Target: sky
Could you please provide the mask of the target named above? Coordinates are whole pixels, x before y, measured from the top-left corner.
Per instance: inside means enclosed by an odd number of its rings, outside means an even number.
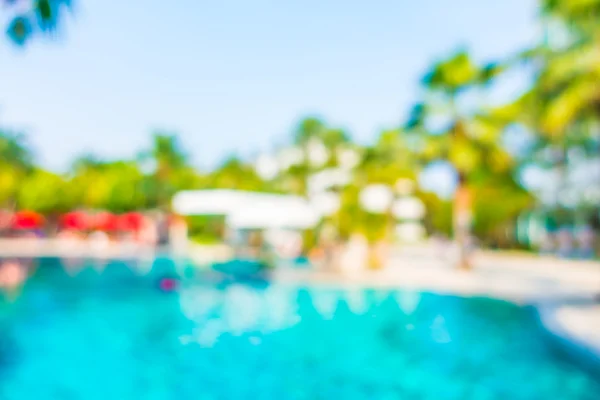
[[[26,132],[42,166],[63,172],[77,155],[92,152],[104,158],[131,157],[150,144],[150,133],[159,129],[178,133],[195,167],[211,167],[232,153],[249,156],[287,143],[295,125],[305,115],[319,115],[332,125],[347,129],[355,140],[365,143],[373,140],[381,129],[398,126],[419,96],[419,80],[428,65],[462,47],[471,50],[478,61],[508,56],[533,43],[539,35],[535,20],[535,0],[382,0],[378,1],[332,0],[275,1],[133,0],[114,2],[102,0],[77,0],[73,14],[66,18],[64,27],[54,39],[37,39],[24,49],[15,48],[6,40],[0,42],[0,126]]]

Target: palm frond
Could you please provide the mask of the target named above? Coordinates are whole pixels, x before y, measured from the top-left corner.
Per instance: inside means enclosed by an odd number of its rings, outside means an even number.
[[[426,110],[426,105],[423,103],[419,103],[414,105],[409,113],[408,119],[404,125],[407,130],[411,130],[419,128],[423,126],[425,120]]]
[[[585,77],[574,81],[557,95],[549,99],[541,117],[541,127],[544,132],[551,135],[559,135],[564,134],[565,130],[583,111],[588,105],[596,101],[600,98],[600,88],[596,79]]]
[[[17,4],[21,5],[21,1],[14,1],[8,1],[6,5],[10,16],[6,32],[9,38],[15,45],[20,46],[26,45],[30,38],[38,32],[47,34],[53,33],[60,27],[65,10],[72,10],[72,0],[35,0],[31,2],[30,9],[15,15],[14,12],[17,8]],[[14,14],[10,14],[12,10]]]

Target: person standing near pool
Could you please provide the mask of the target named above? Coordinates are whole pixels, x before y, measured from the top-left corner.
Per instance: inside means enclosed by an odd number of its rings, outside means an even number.
[[[142,227],[139,233],[138,238],[139,242],[145,246],[156,247],[158,240],[158,231],[157,226],[154,220],[149,217],[144,217]]]
[[[361,271],[365,270],[369,262],[369,246],[368,242],[364,236],[360,234],[353,234],[345,246],[343,251],[340,257],[340,261],[338,266],[342,272],[351,275],[358,275]]]
[[[577,251],[579,258],[586,259],[593,259],[595,255],[595,251],[594,247],[595,243],[595,234],[592,228],[588,225],[584,225],[577,231],[576,235],[576,239],[578,246],[578,251]]]

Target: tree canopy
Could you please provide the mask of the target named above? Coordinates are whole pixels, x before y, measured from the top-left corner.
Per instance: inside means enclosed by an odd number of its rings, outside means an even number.
[[[442,57],[425,71],[421,80],[422,94],[410,110],[406,121],[381,132],[373,143],[364,146],[354,143],[349,133],[319,117],[307,116],[290,129],[287,146],[270,154],[275,173],[264,177],[251,160],[232,155],[211,171],[199,171],[190,163],[190,157],[176,133],[155,131],[147,147],[130,159],[104,160],[92,154],[77,158],[68,174],[58,174],[40,168],[24,134],[0,129],[0,208],[25,208],[45,213],[54,213],[77,207],[123,212],[143,208],[167,208],[174,193],[182,189],[223,188],[291,193],[311,198],[309,183],[312,176],[327,170],[340,169],[350,173],[350,181],[329,190],[340,198],[340,211],[327,218],[346,236],[355,231],[366,231],[370,237],[381,237],[388,227],[386,218],[363,211],[359,205],[359,193],[366,185],[377,183],[392,186],[401,177],[418,182],[420,174],[439,161],[451,165],[458,177],[458,187],[468,188],[473,193],[474,231],[480,238],[501,241],[522,212],[544,200],[522,183],[520,171],[532,164],[540,168],[559,168],[566,188],[569,165],[576,158],[597,159],[600,143],[600,0],[539,0],[539,22],[545,33],[543,40],[531,47],[502,59],[479,62],[465,48]],[[7,33],[13,43],[22,46],[37,35],[55,33],[71,6],[70,0],[2,0],[9,14]],[[504,73],[525,67],[534,71],[526,92],[493,106],[484,99]],[[426,224],[431,231],[450,232],[453,201],[417,188],[417,194],[427,205]],[[531,135],[532,144],[519,156],[503,142],[507,132],[516,127],[521,135]],[[572,208],[600,203],[590,199],[573,203]]]
[[[27,44],[32,37],[42,34],[46,35],[55,33],[59,27],[66,12],[72,7],[72,0],[1,0],[6,11],[9,15],[9,20],[6,30],[9,40],[13,43],[19,46],[23,46]]]

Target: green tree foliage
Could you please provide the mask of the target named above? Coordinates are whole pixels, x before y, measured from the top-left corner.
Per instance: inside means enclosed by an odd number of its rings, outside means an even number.
[[[176,191],[194,186],[197,184],[195,176],[190,176],[191,168],[188,163],[188,156],[183,149],[178,137],[176,134],[161,132],[155,132],[152,137],[152,144],[150,148],[142,153],[140,158],[144,161],[152,163],[152,172],[149,179],[147,180],[145,189],[147,192],[149,203],[154,206],[162,208],[168,208],[170,199]]]
[[[36,169],[25,177],[23,181],[19,183],[19,187],[17,201],[18,208],[35,211],[44,214],[56,214],[70,210],[74,206],[73,197],[70,192],[71,188],[66,180],[62,176],[46,171],[40,169]]]
[[[11,207],[15,205],[16,198],[20,182],[33,169],[33,154],[27,143],[23,134],[10,132],[0,129],[0,207]]]
[[[60,25],[66,11],[71,8],[71,0],[1,0],[2,6],[9,15],[9,21],[6,28],[6,32],[10,40],[15,44],[19,46],[26,45],[31,38],[39,34],[51,34],[57,31]]]
[[[213,244],[219,242],[223,239],[225,231],[225,218],[222,216],[191,216],[185,219],[188,225],[188,233],[191,239],[197,243],[202,244]]]
[[[570,161],[567,156],[570,149],[580,149],[584,157],[597,157],[600,146],[600,59],[600,0],[540,0],[541,22],[545,32],[543,40],[534,47],[523,52],[513,67],[520,68],[523,62],[534,70],[534,78],[529,89],[518,99],[495,111],[507,119],[511,119],[525,126],[535,136],[535,144],[529,157],[529,162],[545,168],[552,168],[559,173],[559,191],[566,191],[569,185],[567,177]]]
[[[275,187],[283,192],[285,192],[297,195],[303,196],[307,195],[307,181],[312,171],[309,165],[305,161],[301,164],[291,166],[275,180]]]
[[[418,157],[408,142],[409,138],[401,130],[385,130],[380,135],[374,146],[366,148],[362,157],[360,166],[357,170],[356,175],[359,183],[363,185],[374,183],[381,183],[390,185],[394,185],[399,178],[408,178],[413,180],[416,178],[418,170]]]
[[[131,161],[102,162],[89,157],[76,161],[71,181],[72,191],[76,204],[89,209],[102,209],[114,212],[124,212],[144,208],[147,204],[147,197],[143,190],[144,177],[136,164]]]
[[[600,27],[600,0],[574,0],[568,1],[542,0],[542,10],[546,27],[546,41],[539,48],[533,60],[538,63],[538,77],[532,90],[532,101],[537,104],[537,126],[540,132],[548,136],[562,136],[568,133],[569,128],[591,119],[599,120],[600,114],[600,88],[597,84],[600,80]]]
[[[448,59],[434,65],[422,81],[426,90],[425,101],[414,106],[407,121],[407,128],[418,143],[421,162],[427,163],[439,160],[447,160],[454,166],[459,175],[469,178],[475,173],[503,173],[513,167],[511,157],[501,145],[500,138],[507,124],[483,107],[468,104],[468,97],[476,94],[496,76],[503,69],[492,63],[482,67],[476,66],[467,53],[460,52]]]
[[[515,242],[515,224],[518,217],[523,211],[529,209],[534,203],[533,197],[524,189],[515,183],[511,176],[496,176],[491,179],[487,179],[474,186],[474,212],[475,218],[473,226],[473,233],[485,243],[497,246],[508,247]]]
[[[513,178],[521,160],[515,157],[503,146],[502,139],[507,127],[518,125],[534,137],[534,145],[525,158],[529,163],[546,164],[541,155],[549,148],[560,152],[559,162],[565,163],[567,150],[580,147],[596,157],[600,144],[600,0],[540,0],[540,21],[546,31],[544,41],[520,54],[497,63],[477,64],[466,51],[460,51],[432,65],[422,79],[423,96],[410,111],[405,126],[383,132],[371,146],[356,146],[344,130],[328,125],[322,118],[310,117],[300,120],[291,133],[290,144],[303,153],[302,160],[285,168],[274,179],[264,182],[252,165],[237,157],[231,157],[212,171],[200,174],[190,165],[188,155],[175,133],[155,132],[151,143],[138,160],[104,161],[90,155],[78,159],[69,174],[62,176],[41,169],[35,165],[33,154],[22,135],[0,130],[0,207],[20,207],[48,213],[79,207],[121,212],[143,208],[168,208],[173,194],[180,190],[200,188],[223,188],[291,193],[309,196],[307,183],[310,176],[327,168],[340,166],[339,152],[343,149],[359,150],[360,162],[352,171],[352,181],[346,188],[336,188],[341,197],[341,210],[327,221],[337,226],[342,237],[348,237],[355,232],[362,232],[372,241],[383,237],[391,229],[389,216],[368,214],[362,210],[358,201],[360,190],[368,184],[377,183],[392,185],[400,178],[416,179],[422,169],[437,161],[446,160],[454,167],[459,177],[459,186],[473,193],[474,233],[485,241],[498,243],[510,240],[511,227],[518,214],[533,205],[533,197]],[[71,3],[67,0],[33,0],[29,8],[24,8],[25,0],[4,0],[8,16],[7,34],[16,45],[24,45],[35,35],[55,32]],[[529,89],[519,97],[502,106],[490,107],[483,100],[490,86],[509,68],[521,68],[524,64],[532,67],[535,73]],[[417,191],[428,211],[425,223],[430,231],[450,233],[452,229],[453,203],[434,194]],[[202,228],[206,221],[198,219],[197,235],[214,235],[217,224],[207,231]],[[317,148],[327,153],[323,163],[311,161]]]
[[[297,145],[306,145],[311,139],[320,138],[322,137],[326,129],[324,122],[318,118],[314,117],[307,117],[300,121],[296,129],[293,142]]]
[[[25,136],[21,133],[14,133],[5,131],[0,128],[0,161],[5,165],[10,165],[17,169],[25,171],[30,169],[33,165],[33,154],[26,141]]]
[[[315,117],[306,117],[299,122],[293,133],[292,145],[303,153],[301,162],[295,164],[290,166],[277,177],[273,185],[273,189],[298,195],[304,196],[308,195],[307,181],[311,175],[326,168],[333,167],[338,165],[337,154],[339,150],[352,148],[350,137],[343,129],[328,126],[324,121]],[[310,160],[314,156],[315,148],[326,151],[326,158],[323,163],[316,164]]]
[[[68,174],[62,176],[43,170],[35,165],[33,155],[27,144],[24,135],[0,132],[0,207],[31,209],[43,213],[55,213],[75,208],[106,210],[117,213],[168,205],[171,197],[176,191],[201,187],[201,178],[195,170],[187,164],[187,159],[178,142],[176,135],[155,134],[153,138],[153,147],[141,161],[149,161],[154,165],[150,172],[144,174],[137,160],[123,160],[107,161],[90,154],[78,158],[73,164]]]
[[[544,39],[534,47],[523,52],[514,64],[514,68],[521,68],[523,62],[534,69],[534,78],[529,89],[519,98],[496,111],[500,116],[520,123],[536,134],[536,150],[542,150],[549,148],[557,149],[565,153],[567,149],[576,146],[596,152],[600,141],[598,133],[600,120],[600,90],[597,83],[600,78],[600,29],[597,21],[600,17],[600,0],[540,0],[541,22],[545,32]]]
[[[424,225],[428,232],[437,234],[441,234],[447,237],[452,236],[452,201],[440,198],[436,193],[426,192],[424,193],[419,193],[419,197],[423,202],[427,211],[424,220]]]
[[[262,191],[267,188],[266,184],[257,174],[253,167],[234,156],[231,156],[214,171],[203,179],[202,186],[206,188],[224,188],[240,190]]]
[[[414,151],[410,147],[408,137],[399,130],[384,130],[380,135],[375,144],[364,149],[360,163],[353,173],[353,184],[341,191],[342,207],[340,211],[335,217],[335,222],[339,225],[341,237],[347,238],[353,233],[362,233],[371,243],[389,236],[393,228],[394,219],[390,215],[369,213],[363,210],[359,202],[359,194],[361,189],[371,184],[383,184],[393,187],[400,178],[415,180],[419,169]]]
[[[451,163],[458,173],[458,184],[457,193],[461,193],[462,200],[455,199],[455,216],[461,215],[465,216],[473,210],[466,209],[465,199],[477,194],[472,189],[475,179],[481,179],[482,175],[490,176],[505,174],[513,168],[513,160],[499,142],[506,124],[484,108],[480,101],[472,105],[469,99],[477,95],[490,84],[503,69],[502,65],[494,63],[482,66],[477,65],[466,52],[462,51],[433,65],[423,79],[423,84],[425,91],[424,101],[413,107],[406,127],[420,140],[420,153],[422,161],[426,164],[434,161],[445,160]],[[468,269],[470,265],[466,250],[467,234],[458,217],[454,223],[454,235],[460,246],[460,265]]]
[[[367,212],[360,206],[359,199],[360,192],[363,186],[354,184],[343,189],[341,193],[341,207],[338,213],[329,220],[337,227],[340,238],[347,239],[353,234],[358,233],[364,235],[368,241],[372,243],[386,237],[389,232],[390,226],[390,221],[388,216],[384,214],[375,214]]]

